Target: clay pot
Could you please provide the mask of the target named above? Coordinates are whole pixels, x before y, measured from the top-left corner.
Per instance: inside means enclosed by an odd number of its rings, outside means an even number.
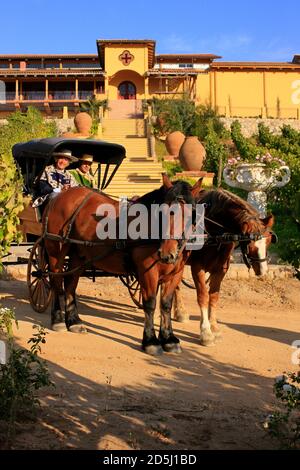
[[[189,171],[200,171],[204,161],[206,154],[204,146],[200,142],[196,136],[185,137],[185,140],[180,149],[179,156],[180,163],[184,170]]]
[[[168,154],[174,157],[178,157],[180,149],[183,144],[185,140],[185,137],[183,133],[179,131],[174,131],[167,135],[165,142],[165,144]]]
[[[92,123],[92,118],[88,113],[84,112],[80,112],[78,113],[77,113],[74,119],[74,123],[77,130],[79,134],[86,135],[90,135],[91,131]]]

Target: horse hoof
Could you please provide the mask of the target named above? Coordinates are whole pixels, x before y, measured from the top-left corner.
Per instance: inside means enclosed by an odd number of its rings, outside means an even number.
[[[223,338],[221,331],[216,331],[213,333],[216,341],[221,341]]]
[[[176,321],[182,323],[187,323],[189,320],[189,316],[185,315],[186,316],[180,315],[179,315],[175,318],[173,319]]]
[[[87,333],[87,330],[84,325],[80,324],[74,324],[69,327],[69,331],[73,333],[78,333],[83,334]]]
[[[182,353],[182,349],[179,343],[167,343],[162,346],[164,351],[168,353],[174,353],[178,354]]]
[[[62,323],[55,323],[51,325],[52,330],[58,332],[67,331],[67,328],[65,323],[64,322]]]
[[[143,346],[142,349],[148,354],[154,356],[158,356],[162,355],[163,351],[163,347],[162,349],[161,345],[149,345],[147,346]]]
[[[202,333],[200,336],[200,344],[207,347],[209,346],[213,346],[215,343],[215,339],[214,335],[205,333]]]

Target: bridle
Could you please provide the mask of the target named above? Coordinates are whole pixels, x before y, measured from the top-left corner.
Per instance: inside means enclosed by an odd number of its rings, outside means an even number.
[[[249,243],[245,244],[247,245],[240,244],[243,260],[245,264],[248,268],[249,270],[252,266],[253,268],[253,263],[262,263],[269,260],[270,259],[266,256],[265,258],[260,258],[253,256],[249,255]],[[278,236],[272,231],[270,231],[266,229],[262,234],[260,238],[260,239],[264,238],[268,238],[268,236],[265,236],[264,233],[268,232],[269,235],[271,235],[271,243],[275,243],[274,244],[278,242]]]
[[[240,247],[244,263],[249,270],[253,265],[255,263],[262,263],[268,261],[268,257],[263,258],[259,258],[254,256],[249,255],[249,244],[254,241],[262,240],[263,238],[267,238],[271,235],[271,243],[277,243],[278,239],[277,235],[272,231],[271,231],[266,228],[263,232],[252,233],[248,234],[233,234],[229,232],[220,234],[222,235],[211,235],[206,232],[208,234],[206,242],[205,242],[207,246],[215,245],[220,246],[227,243],[236,243],[235,249]],[[204,215],[204,219],[226,230],[225,226],[211,219]],[[254,217],[249,217],[246,222],[252,219],[257,219]],[[265,235],[268,231],[268,236]]]
[[[188,239],[185,235],[185,231],[183,229],[183,231],[180,238],[169,238],[172,240],[176,240],[177,242],[177,247],[175,260],[176,262],[178,258],[182,253],[188,241]],[[187,202],[183,195],[178,195],[171,201],[170,206],[177,204],[186,204]],[[191,203],[193,212],[195,210],[196,204],[194,200]]]

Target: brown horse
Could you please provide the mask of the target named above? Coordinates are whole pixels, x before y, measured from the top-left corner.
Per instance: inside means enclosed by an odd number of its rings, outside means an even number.
[[[241,242],[244,259],[248,267],[252,266],[256,275],[264,275],[267,270],[266,251],[270,243],[275,241],[275,236],[271,231],[274,221],[273,215],[261,220],[257,211],[244,200],[225,190],[220,189],[208,191],[202,191],[196,202],[205,204],[205,228],[209,235],[207,241],[201,250],[194,250],[186,263],[191,266],[191,270],[197,293],[197,299],[201,314],[200,329],[200,341],[203,346],[211,345],[220,334],[216,316],[216,309],[219,298],[220,285],[229,267],[231,255],[238,242],[231,241],[220,241],[219,236],[225,233],[248,236],[259,235],[258,240]],[[174,306],[174,318],[178,321],[184,322],[188,317],[182,302],[179,285],[175,291]],[[205,277],[205,273],[209,273],[208,285]]]
[[[184,248],[184,239],[176,239],[172,236],[174,229],[174,218],[170,216],[170,238],[163,240],[119,240],[113,237],[100,241],[97,236],[98,224],[103,224],[103,217],[100,221],[96,215],[99,208],[106,204],[115,209],[117,216],[113,222],[120,223],[119,210],[119,203],[104,194],[81,187],[82,188],[72,188],[56,197],[50,202],[43,219],[45,230],[45,247],[48,257],[50,271],[55,274],[50,276],[54,297],[51,315],[52,328],[56,331],[67,329],[73,332],[86,332],[86,330],[77,312],[76,291],[80,275],[87,264],[110,273],[122,275],[134,272],[139,280],[141,287],[145,317],[142,347],[146,352],[153,355],[160,354],[163,350],[169,352],[181,352],[179,341],[173,333],[171,321],[171,308],[174,291],[181,279],[184,266],[189,254]],[[185,182],[173,184],[164,175],[162,187],[142,197],[136,201],[150,207],[152,203],[183,206],[194,204],[193,194],[199,193],[199,184],[192,188]],[[161,301],[161,320],[159,338],[155,334],[153,318],[155,309],[157,292],[159,283],[163,283]],[[61,276],[66,256],[68,256],[68,274],[64,276],[64,284]],[[184,216],[180,221],[182,232],[184,231]]]

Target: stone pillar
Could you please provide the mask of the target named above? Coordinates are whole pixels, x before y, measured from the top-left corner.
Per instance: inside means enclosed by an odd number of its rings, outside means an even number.
[[[48,100],[48,94],[49,90],[48,85],[49,85],[48,80],[47,78],[45,81],[45,100]]]
[[[267,110],[266,106],[263,106],[261,110],[262,119],[263,118],[267,118]]]
[[[63,106],[63,119],[68,119],[68,106]]]
[[[147,77],[149,76],[145,77],[144,88],[144,98],[147,99],[148,99],[149,95],[149,77]]]
[[[18,79],[16,79],[15,86],[15,100],[19,100],[19,83]]]
[[[108,77],[109,76],[105,75],[104,87],[105,87],[104,91],[107,98],[108,100],[109,98],[109,84]]]
[[[75,99],[78,100],[78,80],[76,77],[75,82]]]

